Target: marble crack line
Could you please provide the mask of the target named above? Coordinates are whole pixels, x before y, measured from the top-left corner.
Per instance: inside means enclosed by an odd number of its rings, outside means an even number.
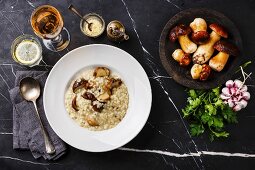
[[[120,147],[122,148],[118,148],[118,150],[134,152],[147,153],[151,153],[163,155],[171,157],[181,158],[192,157],[199,157],[203,155],[212,156],[232,157],[249,158],[255,158],[255,154],[240,153],[236,153],[220,152],[205,151],[201,151],[194,153],[187,153],[181,154],[172,152],[157,150],[153,150],[143,149],[145,150],[139,149],[130,148]]]
[[[156,79],[159,83],[164,92],[167,96],[169,100],[172,104],[177,112],[182,122],[182,124],[183,124],[186,131],[190,139],[194,146],[196,151],[198,152],[198,148],[196,144],[192,138],[186,125],[177,107],[171,98],[169,94],[166,90],[161,81],[157,79]],[[199,161],[202,163],[202,159],[200,157]],[[197,164],[196,160],[194,158],[195,163]],[[200,168],[199,165],[198,168]],[[203,168],[204,170],[204,167]]]
[[[0,73],[0,77],[1,77],[8,88],[9,91],[10,87],[2,75]]]
[[[163,76],[157,75],[159,76],[151,76],[148,78],[153,79],[162,79],[160,78],[165,79],[172,79],[172,77],[168,76]]]
[[[7,75],[3,68],[1,67],[0,67],[3,72],[5,76],[5,78],[6,76],[9,81],[10,79],[8,75],[7,77]]]
[[[126,11],[128,15],[131,20],[132,25],[136,35],[141,46],[143,51],[151,56],[152,56],[144,47],[142,41],[141,43],[140,37],[136,29],[136,24],[130,13],[127,5],[126,4],[124,0],[121,0],[126,9]]]
[[[0,135],[13,135],[13,133],[11,132],[0,132]]]
[[[182,8],[177,5],[170,0],[166,0],[166,1],[176,7],[177,9],[182,10]]]
[[[11,101],[4,95],[0,92],[0,94],[7,102],[11,103]]]
[[[180,147],[174,139],[172,139],[168,136],[163,133],[161,133],[163,132],[158,129],[148,121],[148,123],[152,128],[152,129],[156,130],[159,134],[167,138],[167,139],[171,139],[174,144],[182,151],[181,147]]]
[[[11,69],[13,74],[15,77],[16,79],[16,74],[15,74],[13,66],[11,64]]]
[[[34,4],[28,0],[25,1],[32,7],[35,8]]]
[[[47,166],[55,164],[56,165],[61,165],[63,164],[55,163],[42,163],[30,161],[17,158],[8,156],[0,156],[0,159],[8,159],[22,162],[27,163],[33,164],[36,165],[40,165]]]
[[[8,20],[20,33],[24,34],[24,32],[20,29],[21,28],[17,26],[12,20],[13,19],[11,19],[6,16],[1,12],[0,12],[2,16]]]

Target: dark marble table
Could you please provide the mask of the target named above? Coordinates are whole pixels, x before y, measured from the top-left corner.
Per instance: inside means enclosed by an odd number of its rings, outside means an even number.
[[[255,164],[255,114],[253,110],[254,104],[254,86],[249,86],[249,91],[253,96],[247,108],[238,113],[239,124],[226,127],[232,135],[227,139],[210,142],[206,135],[191,138],[188,132],[188,123],[183,119],[179,109],[184,107],[186,98],[185,89],[170,78],[162,66],[159,57],[158,50],[159,38],[161,31],[168,20],[175,14],[184,9],[198,7],[210,8],[222,12],[234,22],[240,31],[243,40],[244,52],[243,61],[254,60],[255,46],[254,36],[255,0],[249,0],[245,1],[233,0],[222,1],[218,0],[138,0],[64,0],[58,1],[40,0],[0,0],[0,118],[0,169],[108,169],[252,169]],[[10,54],[10,47],[13,40],[22,33],[33,34],[29,19],[33,9],[42,4],[50,4],[58,8],[63,15],[66,28],[70,31],[72,40],[67,49],[58,53],[51,52],[43,47],[43,61],[31,70],[50,70],[55,63],[67,52],[78,47],[89,44],[100,43],[114,45],[126,51],[135,57],[145,69],[149,77],[152,88],[153,98],[151,113],[148,121],[138,136],[122,148],[107,153],[87,153],[68,146],[68,153],[56,162],[48,162],[42,159],[35,160],[29,151],[18,151],[12,149],[12,108],[8,91],[13,87],[16,71],[30,69],[14,63]],[[105,34],[99,38],[93,39],[84,36],[79,30],[79,19],[66,9],[71,2],[80,9],[83,14],[95,12],[103,16],[107,23],[114,19],[121,20],[125,25],[131,40],[117,45],[109,41]],[[254,64],[246,69],[247,73],[255,70]],[[254,75],[253,80],[249,80],[247,84],[254,85]],[[233,77],[239,77],[242,75],[238,74]],[[193,157],[186,154],[193,153]],[[233,155],[229,153],[241,153]],[[200,154],[205,150],[205,154]]]

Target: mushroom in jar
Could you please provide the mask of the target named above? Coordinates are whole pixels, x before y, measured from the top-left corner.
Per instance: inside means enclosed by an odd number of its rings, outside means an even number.
[[[193,55],[193,62],[197,64],[203,64],[207,62],[211,57],[213,55],[214,49],[213,47],[216,42],[220,40],[221,37],[227,38],[228,36],[228,34],[224,27],[221,26],[221,25],[214,23],[209,26],[212,30],[209,40],[206,43],[199,46],[196,51]]]
[[[215,49],[219,51],[219,53],[215,56],[210,59],[209,64],[212,69],[219,72],[222,71],[222,70],[226,64],[230,55],[234,56],[238,56],[239,52],[238,48],[233,44],[226,41],[221,40],[216,43],[215,42],[214,49]]]
[[[181,47],[184,52],[187,53],[194,53],[196,51],[197,47],[197,45],[190,40],[188,36],[191,32],[192,31],[190,27],[182,24],[176,26],[171,30],[169,35],[170,41],[175,42],[178,38]]]

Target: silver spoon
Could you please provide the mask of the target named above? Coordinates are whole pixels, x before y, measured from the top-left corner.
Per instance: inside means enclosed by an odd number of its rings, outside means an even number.
[[[88,24],[88,28],[91,32],[92,30],[91,28],[92,24],[93,23],[90,23],[85,19],[83,17],[74,7],[72,4],[67,8],[73,12]]]
[[[55,153],[55,149],[51,142],[47,133],[45,130],[43,125],[39,114],[37,108],[36,101],[37,99],[40,95],[40,86],[38,81],[31,77],[25,77],[27,78],[23,78],[20,82],[20,84],[19,89],[20,87],[20,92],[22,96],[25,100],[33,102],[34,106],[35,106],[36,114],[38,118],[42,132],[44,139],[46,151],[48,154],[52,154]]]

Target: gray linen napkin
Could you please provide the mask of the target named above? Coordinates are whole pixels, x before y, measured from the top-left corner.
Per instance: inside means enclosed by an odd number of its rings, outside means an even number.
[[[42,97],[44,85],[49,72],[41,71],[18,71],[16,75],[15,87],[9,91],[11,100],[13,105],[13,149],[30,149],[33,155],[36,159],[42,156],[44,159],[51,160],[56,160],[64,154],[66,150],[66,146],[64,142],[57,136],[50,126],[46,118],[43,107],[43,101]],[[45,146],[43,136],[39,125],[39,121],[36,116],[35,109],[32,102],[28,102],[24,100],[20,94],[19,88],[19,84],[20,80],[25,77],[32,77],[39,81],[41,88],[41,94],[37,101],[38,111],[41,117],[43,124],[49,135],[52,142],[56,149],[56,153],[52,155],[47,154],[45,150]]]

